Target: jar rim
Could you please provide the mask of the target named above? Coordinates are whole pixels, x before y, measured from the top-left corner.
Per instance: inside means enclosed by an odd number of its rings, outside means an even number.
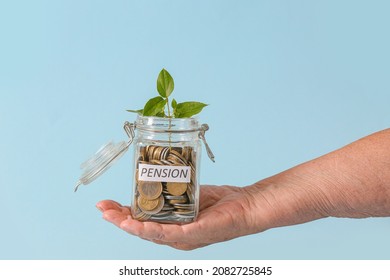
[[[200,127],[197,117],[185,118],[167,118],[151,116],[146,116],[138,115],[137,119],[135,123],[136,128],[140,130],[159,132],[192,132],[199,131]]]

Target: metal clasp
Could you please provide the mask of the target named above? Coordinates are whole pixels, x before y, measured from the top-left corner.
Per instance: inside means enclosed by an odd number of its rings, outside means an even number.
[[[134,133],[135,128],[135,124],[133,123],[131,123],[127,121],[125,122],[123,127],[126,133],[130,139],[128,143],[128,146],[130,146],[133,141],[135,136],[135,131]]]
[[[211,150],[206,140],[205,135],[205,133],[208,129],[209,131],[209,126],[206,124],[202,124],[200,128],[200,131],[198,135],[201,140],[202,140],[204,144],[209,158],[214,162],[215,162],[215,158],[214,155]]]

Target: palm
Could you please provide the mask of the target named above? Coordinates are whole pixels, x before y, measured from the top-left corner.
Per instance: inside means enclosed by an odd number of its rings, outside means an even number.
[[[180,249],[188,250],[204,246],[213,243],[228,240],[248,233],[243,230],[248,227],[247,223],[250,222],[246,213],[246,209],[248,205],[245,197],[241,188],[226,186],[204,186],[201,188],[200,201],[200,211],[197,221],[189,224],[182,225],[162,224],[151,222],[143,222],[137,221],[131,218],[129,208],[121,206],[115,202],[108,200],[100,202],[98,205],[104,213],[104,218],[108,221],[113,223],[129,233],[154,242],[160,244],[165,244]]]

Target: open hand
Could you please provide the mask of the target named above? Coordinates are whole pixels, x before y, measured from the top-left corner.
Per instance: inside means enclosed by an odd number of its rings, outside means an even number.
[[[114,224],[120,228],[131,234],[158,244],[168,245],[177,249],[186,250],[190,250],[209,245],[210,244],[227,240],[259,231],[260,230],[252,231],[254,223],[250,209],[250,198],[244,188],[228,186],[202,186],[200,190],[200,206],[198,218],[195,222],[188,224],[181,225],[173,224],[162,224],[148,221],[144,222],[134,220],[131,215],[130,208],[111,200],[105,200],[101,201],[97,204],[97,208],[103,212],[103,218]]]

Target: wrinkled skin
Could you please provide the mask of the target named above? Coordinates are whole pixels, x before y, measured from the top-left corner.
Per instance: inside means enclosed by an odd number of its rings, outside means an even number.
[[[183,250],[191,250],[211,244],[228,240],[245,235],[256,233],[272,228],[303,223],[326,217],[340,217],[357,218],[390,216],[390,128],[368,136],[330,153],[292,168],[248,186],[244,187],[222,186],[202,186],[200,190],[200,211],[197,221],[186,225],[162,224],[151,222],[142,222],[132,219],[129,208],[111,200],[100,201],[97,206],[102,212],[105,219],[131,234],[150,241]]]

